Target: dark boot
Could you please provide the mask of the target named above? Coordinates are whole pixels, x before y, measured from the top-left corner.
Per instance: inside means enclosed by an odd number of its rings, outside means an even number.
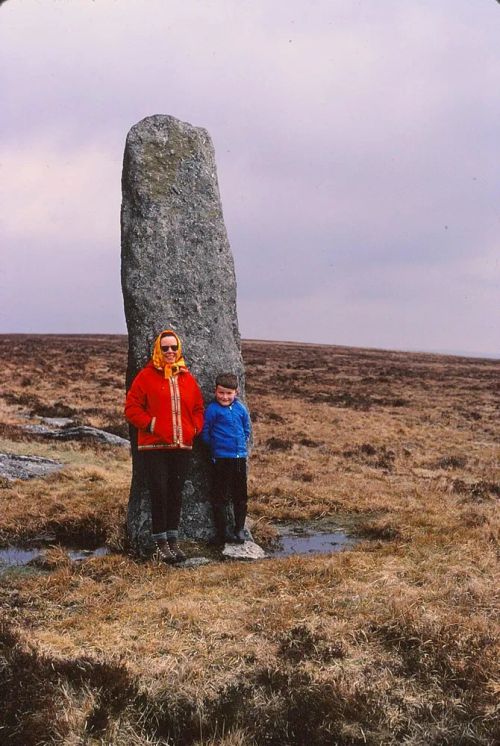
[[[175,556],[170,549],[169,545],[165,539],[159,539],[155,541],[155,551],[153,556],[157,561],[162,562],[168,564],[173,564],[176,560]]]
[[[235,528],[235,541],[239,544],[243,544],[247,538],[244,527],[246,518],[246,504],[242,503],[235,503],[234,506]]]
[[[245,531],[244,529],[238,529],[240,530],[235,530],[235,543],[240,544],[244,544],[246,540],[246,536]]]
[[[180,548],[178,544],[177,539],[168,539],[168,546],[171,552],[175,559],[174,562],[182,562],[186,559],[186,555]]]
[[[216,545],[222,546],[226,543],[235,543],[235,537],[228,527],[226,520],[226,510],[225,505],[217,502],[213,502],[212,505],[214,522],[216,533],[214,541]]]

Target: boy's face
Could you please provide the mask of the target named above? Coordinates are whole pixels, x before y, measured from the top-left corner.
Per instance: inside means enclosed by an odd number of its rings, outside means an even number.
[[[219,404],[223,406],[227,406],[231,405],[234,401],[237,395],[237,389],[232,389],[217,385],[215,389],[215,396],[216,400]]]

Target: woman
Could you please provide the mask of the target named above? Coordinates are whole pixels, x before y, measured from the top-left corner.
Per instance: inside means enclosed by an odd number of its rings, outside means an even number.
[[[138,450],[144,454],[145,471],[151,500],[152,532],[159,558],[168,563],[185,560],[185,555],[178,545],[178,532],[181,510],[182,493],[194,437],[201,432],[203,425],[203,398],[195,378],[189,373],[182,355],[181,341],[174,331],[168,329],[160,333],[155,342],[151,360],[136,376],[127,394],[125,408],[125,415],[128,421],[138,429]]]

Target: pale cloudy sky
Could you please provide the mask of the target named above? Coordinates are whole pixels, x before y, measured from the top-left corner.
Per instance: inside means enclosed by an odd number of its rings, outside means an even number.
[[[0,332],[125,332],[120,283],[120,179],[124,142],[129,128],[145,116],[162,112],[208,129],[214,142],[225,218],[236,264],[240,329],[244,337],[318,342],[388,348],[499,353],[500,145],[500,5],[494,0],[72,0],[9,0],[0,4]]]

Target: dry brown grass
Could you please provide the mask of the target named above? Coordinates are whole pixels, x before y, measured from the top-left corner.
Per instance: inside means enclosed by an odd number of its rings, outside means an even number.
[[[255,424],[255,445],[251,463],[251,511],[257,535],[272,540],[272,523],[290,520],[348,527],[366,540],[347,552],[332,555],[268,560],[250,565],[217,563],[190,570],[137,562],[123,553],[72,564],[61,547],[50,550],[42,572],[4,574],[0,582],[2,613],[0,687],[2,736],[15,746],[45,743],[220,745],[385,744],[492,744],[500,740],[498,713],[498,603],[499,473],[496,434],[495,386],[498,362],[318,346],[303,348],[291,344],[244,343],[249,401]],[[123,524],[130,474],[129,458],[121,449],[72,444],[51,445],[22,431],[23,415],[73,413],[79,421],[125,434],[121,420],[126,340],[116,337],[35,337],[28,348],[25,338],[0,337],[3,358],[0,449],[54,457],[66,463],[64,471],[47,479],[7,485],[1,492],[0,541],[26,541],[41,533],[54,533],[62,546],[80,541],[124,547]]]
[[[115,548],[125,546],[125,505],[130,485],[129,464],[124,453],[116,452],[114,456],[113,468],[106,468],[111,460],[109,454],[100,454],[100,466],[67,466],[63,471],[50,475],[45,480],[18,481],[2,490],[2,518],[0,528],[0,542],[7,544],[13,542],[27,542],[37,536],[52,535],[62,543],[84,547],[93,547],[105,543]],[[60,457],[64,458],[63,450],[58,448]],[[85,458],[90,459],[88,451]]]

